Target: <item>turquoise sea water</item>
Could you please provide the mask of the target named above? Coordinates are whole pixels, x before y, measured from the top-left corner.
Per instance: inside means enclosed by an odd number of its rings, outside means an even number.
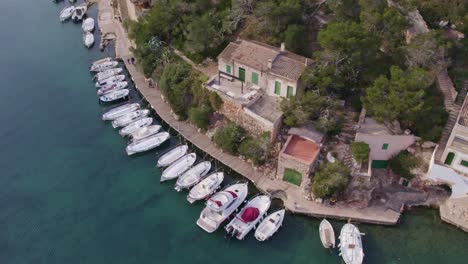
[[[82,46],[81,26],[70,22],[61,24],[57,15],[63,4],[54,4],[50,1],[18,0],[3,0],[0,12],[0,73],[0,264],[45,263],[239,263],[341,263],[340,257],[323,249],[317,236],[319,220],[287,214],[284,226],[272,240],[265,243],[258,243],[251,234],[243,241],[225,240],[223,230],[208,235],[194,224],[203,204],[188,205],[184,193],[175,192],[171,183],[159,184],[159,171],[154,168],[156,157],[155,151],[134,157],[127,157],[124,151],[126,143],[110,125],[99,120],[103,109],[97,102],[96,94],[87,69],[90,62],[105,55],[98,51],[97,45],[90,51]],[[359,229],[366,234],[363,239],[366,263],[468,263],[468,235],[440,221],[437,211],[418,209],[404,215],[400,227],[384,227],[360,224]],[[333,222],[337,233],[343,223]],[[97,15],[93,8],[90,15]]]

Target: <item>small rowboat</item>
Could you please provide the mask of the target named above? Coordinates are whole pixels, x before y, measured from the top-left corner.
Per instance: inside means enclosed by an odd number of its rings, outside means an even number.
[[[63,9],[60,13],[59,18],[60,16],[60,21],[63,22],[71,17],[75,10],[75,8],[74,6],[70,6]]]
[[[323,219],[320,224],[319,229],[320,238],[323,246],[326,248],[334,248],[335,246],[335,236],[333,228],[331,224],[325,219]]]
[[[285,210],[284,209],[277,211],[267,216],[259,225],[256,229],[254,237],[259,241],[264,241],[268,239],[275,234],[282,225],[283,219],[284,221]]]

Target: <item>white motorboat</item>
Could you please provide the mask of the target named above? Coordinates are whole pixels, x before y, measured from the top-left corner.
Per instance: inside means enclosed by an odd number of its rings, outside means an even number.
[[[161,128],[161,126],[159,125],[150,125],[138,129],[130,135],[131,140],[133,141],[137,141],[147,137],[155,134],[159,132]]]
[[[98,88],[108,85],[111,85],[120,82],[125,81],[126,78],[125,75],[114,75],[116,76],[112,76],[97,82],[96,81],[95,87]]]
[[[177,160],[186,154],[188,150],[188,146],[186,145],[180,145],[171,150],[160,157],[157,162],[157,166],[160,167],[166,167],[170,165]]]
[[[286,210],[282,209],[273,213],[272,213],[265,218],[257,227],[254,235],[257,240],[260,241],[264,241],[268,239],[276,233],[281,226],[283,222],[285,213],[285,211]]]
[[[87,9],[87,5],[86,4],[82,4],[84,5],[77,6],[74,11],[71,17],[73,21],[78,21],[82,20],[86,13]]]
[[[323,246],[326,248],[334,248],[335,246],[335,234],[332,226],[328,220],[324,219],[323,219],[320,224],[319,229],[320,238]]]
[[[165,181],[174,179],[178,177],[187,171],[195,162],[197,157],[195,153],[191,153],[182,157],[173,163],[168,167],[165,169],[161,175],[160,181],[163,182]]]
[[[126,88],[128,86],[128,82],[124,82],[119,82],[112,84],[103,86],[97,90],[97,95],[102,95],[119,90]]]
[[[116,61],[110,61],[108,62],[104,62],[96,65],[92,65],[90,68],[90,71],[93,72],[97,72],[102,71],[116,67],[118,64],[118,62]]]
[[[343,259],[346,264],[362,264],[364,256],[362,244],[361,235],[357,227],[349,223],[347,223],[342,227],[339,238],[340,240],[339,248],[340,254],[339,254]]]
[[[59,17],[60,17],[60,21],[63,22],[70,18],[74,12],[75,11],[75,7],[73,5],[68,7],[67,7],[61,10]]]
[[[90,32],[94,31],[95,26],[95,22],[93,18],[89,17],[85,19],[82,24],[82,30],[85,32]]]
[[[133,133],[140,128],[151,125],[153,121],[154,120],[150,117],[146,117],[148,118],[143,118],[136,121],[130,124],[123,128],[119,131],[119,134],[123,136],[129,135],[132,133]]]
[[[175,185],[175,189],[176,191],[180,191],[185,188],[189,188],[196,184],[206,176],[211,169],[211,162],[207,161],[204,161],[199,163],[180,176],[177,180],[176,184]]]
[[[124,99],[128,98],[129,92],[131,92],[127,89],[122,89],[103,95],[104,96],[100,96],[99,101],[101,103],[108,103],[113,102]]]
[[[217,230],[222,223],[229,217],[233,214],[236,209],[242,204],[246,197],[248,193],[248,185],[247,181],[242,183],[236,183],[227,187],[223,190],[214,194],[206,203],[206,207],[202,211],[198,220],[197,221],[197,225],[207,232],[212,233]]]
[[[93,62],[91,66],[91,67],[99,64],[111,61],[113,61],[113,58],[109,57],[105,57],[105,58],[100,59]]]
[[[90,48],[94,43],[94,35],[92,33],[88,32],[87,32],[83,34],[83,39],[84,45],[88,48]]]
[[[204,199],[216,191],[220,186],[224,179],[224,173],[222,172],[217,172],[208,176],[200,182],[193,187],[190,191],[187,197],[188,202],[191,203],[198,200]]]
[[[98,79],[96,80],[100,83],[106,79],[107,79],[113,76],[117,75],[123,71],[123,69],[121,68],[113,68],[97,73],[94,77],[94,79]]]
[[[111,109],[102,115],[102,120],[114,120],[119,117],[133,111],[140,109],[140,104],[136,103],[131,103],[129,104],[125,104],[121,106],[116,107]]]
[[[130,143],[126,148],[126,151],[128,155],[132,155],[133,154],[150,150],[159,146],[163,143],[170,138],[170,134],[167,132],[161,132],[141,140]]]
[[[113,121],[112,120],[112,125],[114,128],[127,126],[129,124],[140,119],[145,117],[149,115],[150,111],[147,109],[139,109],[141,110],[136,110],[119,117]]]
[[[247,204],[230,222],[225,228],[228,234],[231,234],[239,240],[242,240],[255,226],[263,217],[265,215],[271,204],[271,200],[269,196],[265,195],[259,195],[252,198]]]

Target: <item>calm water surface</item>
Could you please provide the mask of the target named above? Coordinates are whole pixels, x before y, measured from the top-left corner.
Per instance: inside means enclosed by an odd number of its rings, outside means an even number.
[[[54,4],[49,0],[3,0],[0,12],[0,30],[2,37],[0,45],[0,121],[0,264],[43,263],[203,263],[341,263],[340,257],[323,249],[318,238],[318,220],[288,215],[283,228],[270,242],[260,244],[251,235],[243,242],[225,240],[223,231],[208,235],[194,224],[201,210],[202,204],[190,205],[185,201],[185,194],[175,192],[171,183],[159,185],[159,172],[154,168],[156,153],[152,152],[135,157],[127,157],[124,152],[125,142],[110,125],[99,120],[103,109],[98,105],[94,88],[87,70],[90,62],[103,56],[96,48],[87,51],[82,44],[81,26],[71,23],[59,23],[57,14],[64,4]],[[403,216],[401,227],[395,228],[360,224],[359,228],[364,232],[365,263],[468,263],[468,235],[440,221],[436,210],[416,210]],[[333,222],[336,230],[342,226],[342,222]]]

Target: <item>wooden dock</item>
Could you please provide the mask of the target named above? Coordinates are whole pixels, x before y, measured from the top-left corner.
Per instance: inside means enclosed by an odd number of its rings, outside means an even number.
[[[263,192],[274,193],[282,199],[286,208],[292,212],[321,218],[325,217],[346,220],[350,219],[356,221],[376,224],[391,225],[396,225],[400,217],[400,213],[380,207],[362,209],[358,209],[349,207],[328,206],[310,201],[304,198],[302,189],[296,186],[259,173],[250,164],[235,156],[222,152],[206,135],[201,133],[193,126],[186,122],[178,121],[172,113],[170,106],[162,99],[159,89],[149,86],[145,77],[134,65],[128,63],[128,59],[132,57],[130,50],[132,44],[127,37],[122,25],[118,20],[111,18],[112,10],[110,6],[110,0],[102,0],[98,2],[99,12],[105,12],[98,17],[105,23],[99,23],[102,35],[111,33],[116,35],[116,51],[117,57],[121,58],[125,63],[128,70],[131,75],[136,87],[145,99],[151,106],[160,118],[179,134],[199,149],[254,183],[257,188]]]

